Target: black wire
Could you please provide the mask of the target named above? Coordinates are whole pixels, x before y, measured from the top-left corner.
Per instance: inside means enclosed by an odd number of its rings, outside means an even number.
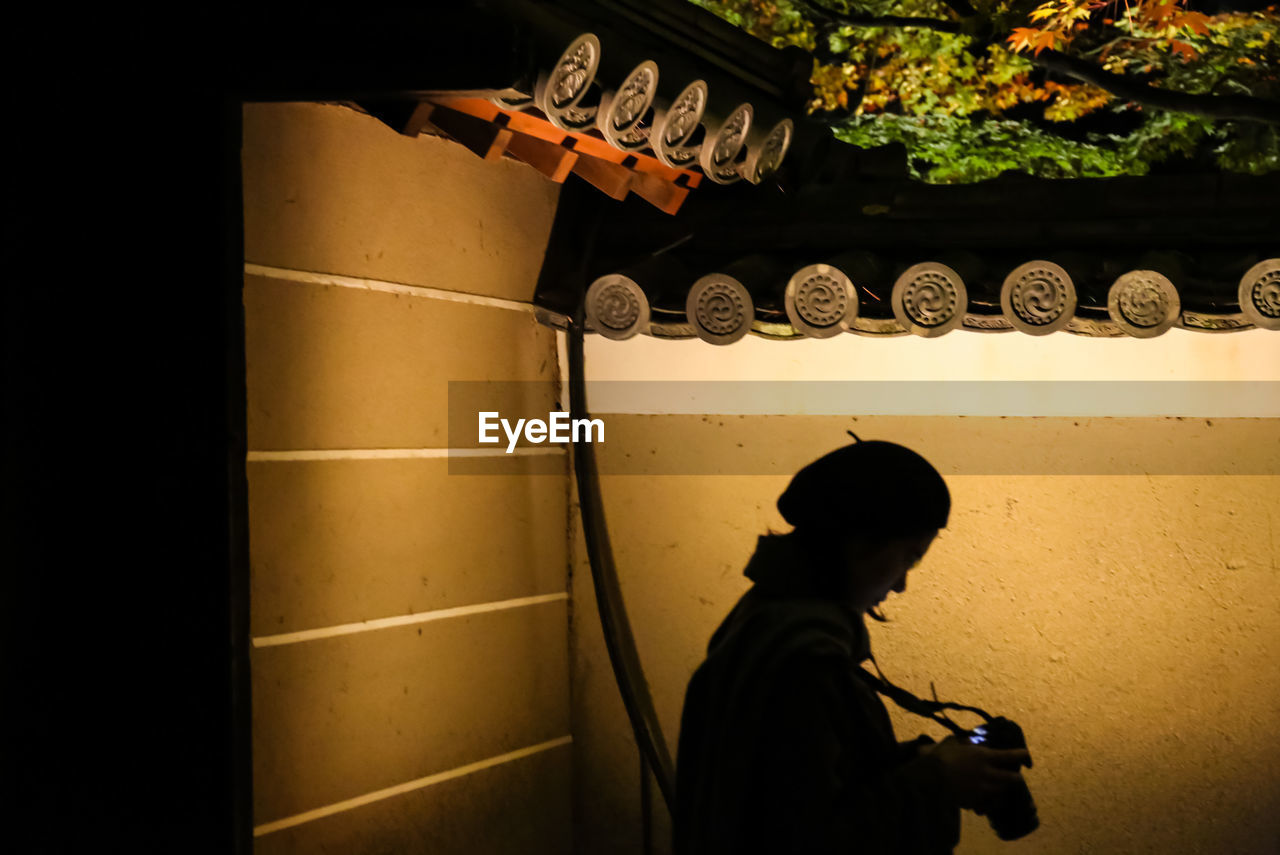
[[[640,786],[642,833],[642,849],[643,855],[652,855],[653,849],[652,818],[652,802],[649,765],[643,752],[640,752]]]
[[[584,438],[574,440],[574,466],[583,530],[603,634],[614,675],[639,748],[652,769],[668,810],[674,807],[674,766],[655,711],[630,627],[618,580],[605,517],[593,445]],[[579,301],[568,330],[569,390],[571,419],[589,419],[585,396],[584,344],[585,280],[603,211],[588,210],[586,235],[581,243],[583,255],[579,271]]]

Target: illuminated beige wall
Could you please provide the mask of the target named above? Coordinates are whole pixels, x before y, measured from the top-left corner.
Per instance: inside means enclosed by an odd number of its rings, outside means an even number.
[[[735,454],[779,458],[778,475],[605,475],[601,487],[625,600],[664,733],[674,755],[684,690],[712,632],[749,583],[740,575],[760,533],[788,530],[774,507],[792,457],[802,462],[846,441],[845,429],[917,447],[945,473],[953,495],[952,521],[901,594],[885,604],[892,623],[871,626],[874,649],[891,679],[926,696],[933,680],[940,695],[1008,715],[1023,724],[1037,763],[1027,777],[1038,804],[1043,828],[1017,844],[1000,843],[982,819],[966,814],[960,853],[1194,852],[1275,853],[1280,825],[1280,476],[1223,472],[1280,472],[1280,419],[867,417],[773,415],[603,415],[610,434],[599,450],[602,469],[643,471],[634,460],[705,460],[702,450],[719,443],[727,460]],[[639,760],[604,649],[580,534],[573,553],[575,796],[580,811],[574,846],[578,852],[640,853]],[[1001,372],[983,353],[951,360],[943,341],[909,343],[935,346],[933,362],[904,368],[880,340],[882,364],[838,363],[839,356],[795,363],[780,374],[868,379],[901,370],[915,380],[948,372],[969,380]],[[1137,454],[1165,473],[1180,471],[1179,455],[1202,450],[1211,460],[1204,474],[996,474],[1002,453],[1022,457],[1025,449],[1040,449],[1060,460],[1098,460],[1102,448],[1122,467]],[[1197,367],[1196,379],[1274,379],[1280,337],[1261,334],[1184,362]],[[637,372],[636,354],[654,343],[596,344],[587,352],[589,378],[653,379],[665,370],[650,362]],[[704,344],[704,360],[687,347],[678,377],[779,377],[775,359],[756,366]],[[1166,375],[1159,361],[1109,362],[1108,377],[1155,379]],[[903,737],[941,729],[893,710],[895,725]],[[665,852],[670,824],[655,794],[654,834]],[[791,345],[758,341],[750,349],[783,348]],[[979,351],[986,347],[963,341],[950,347]]]
[[[484,163],[460,147],[438,138],[407,139],[358,112],[335,105],[249,105],[244,110],[245,299],[248,403],[255,852],[263,853],[566,852],[570,846],[569,671],[567,641],[565,477],[558,476],[461,476],[448,472],[447,391],[450,380],[536,380],[506,406],[515,416],[547,411],[556,387],[554,336],[535,322],[529,305],[555,207],[557,188],[519,163]]]

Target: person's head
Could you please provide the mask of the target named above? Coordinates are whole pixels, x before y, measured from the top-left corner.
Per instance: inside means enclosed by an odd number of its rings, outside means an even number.
[[[859,441],[831,452],[799,470],[778,500],[778,509],[810,553],[825,566],[820,570],[828,576],[828,591],[860,612],[875,608],[891,591],[904,591],[907,573],[923,556],[939,530],[947,525],[950,507],[950,494],[940,474],[922,456],[898,444],[880,441]]]

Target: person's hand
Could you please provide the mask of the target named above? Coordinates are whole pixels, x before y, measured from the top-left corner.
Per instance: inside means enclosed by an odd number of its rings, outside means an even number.
[[[952,736],[935,745],[927,747],[925,751],[936,760],[941,770],[946,789],[959,806],[985,813],[999,795],[1008,787],[1021,781],[1020,766],[1030,766],[1030,753],[1024,749],[993,749],[973,744],[961,737]]]

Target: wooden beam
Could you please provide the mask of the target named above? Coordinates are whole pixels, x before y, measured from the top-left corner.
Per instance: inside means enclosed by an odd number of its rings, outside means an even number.
[[[512,138],[512,131],[480,118],[437,104],[430,112],[430,122],[474,153],[486,160],[495,160],[499,158]]]
[[[572,171],[610,197],[619,200],[625,199],[629,191],[635,174],[630,170],[618,164],[608,162],[592,156],[583,154],[578,157]]]
[[[473,98],[440,98],[439,103],[461,112],[503,125],[513,131],[553,142],[559,143],[567,138],[574,141],[573,149],[583,155],[590,155],[604,161],[620,164],[625,163],[637,171],[652,174],[673,183],[683,174],[688,187],[695,188],[701,183],[703,176],[699,171],[668,167],[652,156],[627,152],[616,148],[601,138],[590,134],[564,131],[537,115],[525,112],[502,110],[490,101]]]
[[[688,187],[683,187],[646,173],[637,172],[633,175],[630,189],[648,202],[669,215],[674,215],[679,209],[690,191]]]
[[[513,133],[505,151],[541,172],[556,183],[564,183],[580,156],[576,152],[562,145],[522,133]]]
[[[397,132],[412,137],[417,136],[425,125],[434,105],[430,101],[403,99],[366,99],[359,102],[359,106]]]
[[[418,136],[429,121],[435,105],[425,101],[417,104],[415,108],[410,114],[399,129],[400,133],[413,137]]]

